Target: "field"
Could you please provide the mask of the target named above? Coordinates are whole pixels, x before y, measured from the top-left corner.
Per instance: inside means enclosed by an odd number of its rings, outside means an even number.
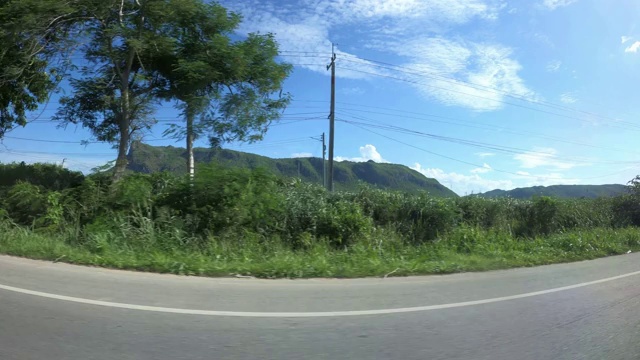
[[[476,271],[589,259],[640,250],[640,197],[631,185],[629,195],[612,198],[586,199],[559,199],[540,197],[530,200],[434,197],[427,193],[413,194],[381,190],[364,186],[355,191],[328,194],[322,187],[292,179],[277,178],[266,171],[225,168],[213,165],[200,167],[195,181],[165,173],[133,174],[113,185],[106,174],[83,175],[45,164],[27,165],[11,164],[0,166],[0,253],[81,264],[189,275],[279,277],[331,277],[392,276]]]

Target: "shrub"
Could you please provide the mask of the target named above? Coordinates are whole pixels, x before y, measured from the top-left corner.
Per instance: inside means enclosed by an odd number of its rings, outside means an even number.
[[[316,234],[318,238],[326,238],[331,246],[350,246],[357,238],[369,235],[373,227],[371,218],[364,215],[361,208],[356,203],[341,200],[335,202],[331,202],[327,210],[319,212]]]
[[[318,233],[318,221],[321,213],[325,213],[330,211],[327,199],[328,195],[325,189],[320,186],[308,183],[295,182],[285,185],[282,190],[284,194],[282,206],[283,211],[279,229],[281,237],[295,247],[302,245],[301,240],[308,237],[303,234],[308,234],[316,238]]]
[[[558,200],[545,196],[535,197],[531,202],[523,202],[516,206],[516,213],[519,218],[518,226],[516,228],[516,235],[523,236],[534,237],[540,235],[546,235],[553,231],[557,228],[556,219],[556,215],[558,211]]]
[[[268,232],[270,228],[277,226],[274,222],[281,210],[281,197],[278,191],[276,177],[263,170],[227,169],[213,165],[200,167],[197,177],[192,181],[186,177],[174,185],[167,187],[166,192],[158,198],[157,205],[167,207],[176,211],[184,220],[192,232],[203,234],[207,232],[218,233],[232,229],[246,229],[260,233]]]
[[[422,193],[416,196],[406,197],[399,211],[399,220],[397,229],[414,244],[422,243],[436,239],[439,235],[443,235],[457,224],[457,215],[454,208],[454,203],[449,199],[434,198],[425,193]]]
[[[461,221],[465,224],[474,227],[479,226],[483,228],[489,228],[505,224],[505,213],[508,214],[509,202],[510,199],[488,199],[472,196],[467,196],[456,199],[456,205]]]
[[[10,217],[17,223],[23,225],[36,225],[36,221],[45,215],[47,210],[47,195],[39,187],[23,181],[18,181],[15,185],[11,187],[5,200],[5,207]]]
[[[23,162],[22,163],[0,164],[0,187],[8,188],[15,185],[20,182],[27,182],[47,190],[60,191],[80,185],[84,178],[82,173],[75,171],[71,171],[60,166],[53,164],[39,163],[28,165]]]

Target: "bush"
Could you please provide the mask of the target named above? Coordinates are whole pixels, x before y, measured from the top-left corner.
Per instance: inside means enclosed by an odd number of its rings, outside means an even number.
[[[372,219],[364,215],[361,208],[356,203],[341,200],[330,203],[329,207],[325,211],[321,211],[318,215],[316,236],[319,238],[326,238],[331,246],[348,246],[352,244],[355,239],[369,235],[372,230]]]
[[[310,235],[316,240],[318,232],[318,223],[320,214],[325,213],[330,211],[327,199],[328,195],[324,188],[315,184],[296,182],[284,186],[282,190],[284,194],[282,206],[283,210],[279,224],[279,232],[282,238],[288,242],[295,248],[304,245],[301,240],[305,239]]]
[[[406,197],[399,211],[399,221],[397,225],[397,229],[414,244],[418,244],[434,240],[439,236],[443,235],[455,226],[458,220],[453,201],[446,199],[434,198],[425,193],[422,193],[416,196]]]
[[[460,219],[465,224],[474,227],[478,226],[486,229],[498,226],[502,227],[505,225],[509,211],[511,199],[486,199],[474,196],[469,196],[456,199],[456,205]]]
[[[203,234],[210,232],[214,234],[229,231],[245,229],[259,233],[266,233],[278,225],[274,221],[282,210],[281,206],[282,201],[275,177],[263,170],[227,169],[213,165],[200,168],[198,175],[193,182],[187,177],[172,186],[167,187],[166,192],[158,198],[157,205],[166,207],[174,210],[185,219],[185,223],[192,233]]]
[[[31,226],[36,225],[36,221],[41,219],[47,213],[47,194],[39,187],[23,181],[18,181],[15,185],[10,188],[4,202],[8,215],[18,224]]]
[[[601,198],[597,199],[565,199],[557,203],[558,209],[555,221],[559,230],[566,231],[574,229],[587,229],[599,227],[607,227],[616,226],[615,222],[614,205],[615,200],[607,198]]]
[[[531,202],[522,202],[516,205],[515,213],[518,218],[516,222],[517,224],[515,231],[518,236],[534,237],[540,235],[546,235],[557,229],[556,219],[556,215],[558,211],[558,200],[545,196],[535,197]]]
[[[640,180],[636,179],[628,195],[613,199],[557,199],[541,196],[528,201],[509,198],[487,199],[478,197],[436,198],[426,193],[412,194],[362,186],[357,191],[328,193],[323,187],[295,180],[279,179],[262,169],[250,170],[209,165],[200,167],[195,180],[166,173],[130,174],[113,185],[107,173],[89,175],[81,181],[53,182],[42,185],[19,181],[4,191],[0,201],[0,218],[6,217],[19,224],[63,233],[67,242],[107,251],[107,247],[173,250],[190,246],[205,251],[215,244],[235,241],[265,248],[274,244],[292,249],[368,247],[370,243],[381,249],[381,234],[392,234],[399,244],[423,245],[441,239],[462,253],[481,251],[491,252],[495,243],[518,237],[534,239],[540,236],[585,229],[640,226]],[[60,168],[46,167],[29,169],[27,165],[11,165],[26,173],[38,174],[33,181],[47,183],[39,177],[65,173]],[[48,190],[47,186],[67,186],[60,190]],[[512,244],[500,243],[505,249]]]
[[[60,191],[80,185],[84,178],[82,173],[75,171],[71,171],[60,166],[53,164],[39,163],[28,165],[23,162],[22,163],[0,164],[0,188],[8,188],[13,186],[20,182],[27,182],[33,185],[42,187],[47,190]]]

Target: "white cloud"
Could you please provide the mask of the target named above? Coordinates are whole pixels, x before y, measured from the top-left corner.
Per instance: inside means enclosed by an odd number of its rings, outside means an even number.
[[[534,151],[518,154],[513,157],[516,160],[520,162],[520,168],[531,169],[541,167],[551,167],[556,169],[567,170],[578,166],[578,164],[557,159],[556,155],[558,151],[552,148],[534,148]]]
[[[630,36],[621,36],[621,44],[623,44],[633,39],[632,38],[631,36]]]
[[[368,144],[367,145],[360,147],[359,150],[361,156],[352,158],[345,157],[339,156],[335,157],[336,162],[337,161],[365,162],[371,160],[375,162],[382,163],[388,163],[388,161],[383,158],[374,145]]]
[[[365,90],[360,87],[356,87],[347,87],[341,88],[337,91],[340,92],[341,94],[348,95],[361,95],[365,93]]]
[[[527,88],[518,73],[521,69],[521,65],[511,57],[512,49],[500,45],[449,40],[441,37],[421,37],[414,39],[395,48],[398,54],[411,58],[411,62],[405,66],[415,70],[418,74],[411,80],[419,80],[414,86],[427,96],[447,105],[466,107],[478,111],[490,111],[499,109],[503,107],[504,93],[531,99],[537,98],[534,92]]]
[[[560,101],[566,104],[573,104],[577,102],[578,100],[575,95],[574,93],[569,92],[561,94],[560,99]]]
[[[415,85],[421,93],[444,104],[464,107],[480,111],[491,111],[502,107],[503,92],[531,98],[536,95],[525,86],[518,74],[522,66],[513,58],[511,49],[502,45],[449,39],[436,35],[448,33],[451,28],[468,22],[473,19],[495,20],[501,11],[506,11],[506,4],[499,0],[351,0],[303,0],[294,4],[281,4],[275,1],[250,0],[240,3],[227,1],[227,6],[242,13],[245,19],[241,32],[248,33],[253,31],[274,32],[282,50],[287,50],[285,59],[299,67],[325,74],[329,73],[325,67],[329,60],[332,39],[348,37],[343,28],[351,25],[363,38],[358,40],[366,47],[409,59],[404,65],[415,69],[415,74],[400,73],[387,69],[383,69],[340,48],[336,51],[340,68],[336,76],[354,79],[373,79],[377,75],[397,77],[420,83]],[[434,35],[427,37],[423,35],[427,30]],[[475,84],[470,87],[467,82]]]
[[[577,2],[579,0],[543,0],[543,5],[550,10],[554,10],[560,7],[564,7],[572,4]]]
[[[304,158],[311,157],[314,155],[311,153],[307,152],[303,152],[301,153],[295,153],[291,154],[290,158]]]
[[[481,153],[476,153],[474,154],[482,158],[494,156],[496,155],[495,153],[487,152],[479,152]]]
[[[640,48],[640,41],[636,41],[631,45],[627,47],[624,51],[626,52],[624,53],[637,53]]]
[[[527,174],[518,178],[525,180],[521,186],[525,187],[536,186],[564,185],[573,185],[582,183],[580,179],[572,178],[566,178],[563,174],[557,173],[535,174],[531,174],[523,172],[523,173]]]
[[[486,173],[492,171],[492,167],[489,165],[485,163],[484,163],[482,167],[475,168],[469,171],[472,172],[470,173],[477,174]]]
[[[549,72],[556,72],[561,68],[562,64],[563,63],[559,60],[556,60],[549,62],[546,67],[546,70]]]
[[[397,19],[398,18],[409,19],[413,18],[422,20],[426,19],[432,21],[461,23],[468,22],[471,18],[478,17],[491,19],[495,17],[500,6],[491,4],[491,1],[475,0],[432,0],[428,1],[420,0],[360,0],[346,1],[324,0],[312,0],[307,2],[316,6],[320,10],[325,11],[330,8],[335,16],[344,20],[367,20],[385,18]]]
[[[500,189],[509,190],[515,187],[511,180],[496,180],[486,179],[477,174],[469,175],[460,174],[455,172],[445,172],[444,170],[437,168],[423,168],[420,163],[415,163],[411,168],[421,173],[427,177],[436,179],[443,185],[451,189],[460,195],[483,192],[496,189]]]

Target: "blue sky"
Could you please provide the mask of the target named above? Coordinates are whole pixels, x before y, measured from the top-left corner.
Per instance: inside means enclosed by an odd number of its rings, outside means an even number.
[[[404,164],[434,178],[460,194],[535,185],[625,183],[639,173],[640,152],[634,145],[640,133],[637,84],[640,79],[640,30],[637,26],[640,3],[633,0],[537,0],[505,1],[481,0],[364,0],[222,1],[223,5],[245,15],[238,35],[256,31],[276,33],[284,60],[296,66],[285,88],[295,99],[279,124],[272,127],[263,142],[249,145],[231,144],[227,147],[274,157],[321,156],[321,144],[312,138],[328,131],[330,77],[326,67],[330,59],[332,42],[336,44],[336,155],[339,160],[390,162]],[[38,121],[9,133],[0,148],[0,161],[53,161],[84,172],[115,157],[115,151],[107,144],[78,145],[91,136],[81,128],[58,129],[47,121],[57,107],[55,96],[47,106],[30,116]],[[177,117],[170,104],[158,107],[158,126],[143,138],[151,144],[182,146],[182,142],[162,139],[163,125]],[[38,142],[26,139],[66,141],[71,143]]]

